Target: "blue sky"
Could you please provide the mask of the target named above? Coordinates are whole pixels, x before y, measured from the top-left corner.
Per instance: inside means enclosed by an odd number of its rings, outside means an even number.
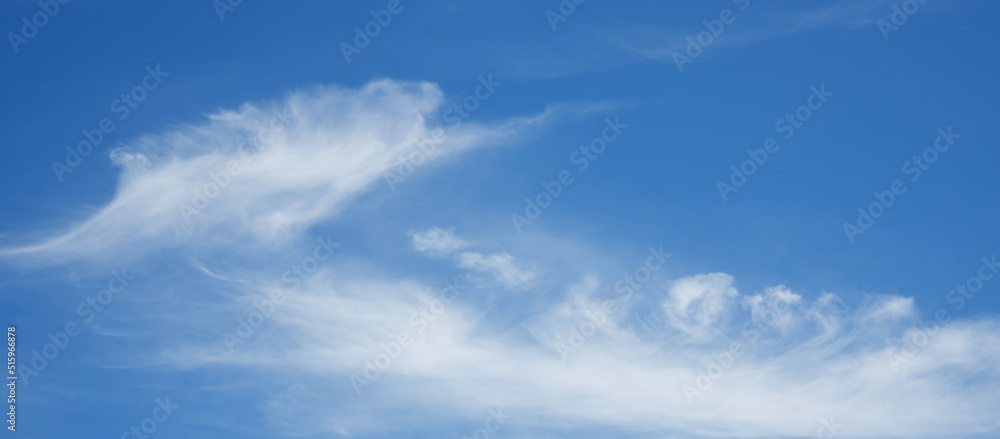
[[[24,437],[479,437],[996,437],[1000,405],[998,241],[996,118],[996,3],[969,0],[772,2],[731,0],[658,5],[563,1],[427,2],[414,1],[316,2],[51,2],[0,5],[6,40],[2,86],[5,160],[0,161],[0,265],[4,322],[17,328],[16,433]]]

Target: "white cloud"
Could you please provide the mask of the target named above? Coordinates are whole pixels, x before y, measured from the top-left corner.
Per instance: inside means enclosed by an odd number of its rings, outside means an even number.
[[[492,273],[496,280],[502,283],[509,288],[517,288],[522,287],[529,283],[536,276],[530,271],[523,270],[515,265],[514,259],[509,253],[505,252],[485,256],[479,253],[471,252],[466,252],[459,255],[458,267],[472,270],[480,272],[487,272]]]
[[[831,5],[812,8],[795,12],[765,13],[756,9],[767,6],[751,4],[746,11],[740,12],[736,7],[737,21],[726,28],[725,33],[712,43],[711,48],[735,47],[758,43],[777,38],[829,27],[837,27],[850,30],[869,27],[873,30],[877,20],[889,14],[892,0],[849,0],[835,2]],[[621,45],[625,49],[646,58],[672,64],[674,52],[684,53],[687,43],[686,38],[704,30],[700,20],[692,20],[692,29],[680,30],[645,30],[624,40]],[[764,18],[752,19],[753,23],[740,23],[751,18],[742,16],[750,14]],[[804,3],[808,7],[812,6]]]
[[[207,374],[215,382],[237,375],[264,396],[278,387],[287,391],[288,398],[265,398],[264,407],[278,426],[294,425],[299,436],[428,429],[427,419],[478,419],[484,406],[501,406],[525,430],[541,425],[593,431],[612,428],[619,436],[814,437],[823,419],[834,418],[845,427],[837,437],[952,437],[997,431],[996,413],[1000,409],[1000,323],[996,319],[956,320],[938,331],[904,369],[895,373],[887,357],[895,351],[887,337],[899,337],[909,330],[904,317],[912,309],[912,299],[888,297],[877,306],[848,310],[832,293],[810,301],[780,285],[740,301],[733,277],[721,272],[680,278],[670,284],[664,301],[645,306],[640,301],[609,317],[604,329],[565,363],[543,335],[559,333],[613,288],[594,274],[567,288],[568,299],[546,294],[542,278],[517,264],[509,252],[458,254],[458,267],[490,274],[508,288],[536,288],[545,299],[509,319],[486,319],[492,305],[466,292],[456,302],[440,304],[442,287],[393,276],[359,261],[331,260],[294,290],[269,277],[275,270],[276,254],[290,251],[279,244],[334,216],[348,200],[379,179],[380,172],[430,129],[424,117],[441,103],[438,87],[426,83],[375,82],[359,89],[323,88],[291,95],[282,104],[244,107],[212,116],[208,123],[147,137],[113,159],[124,168],[116,195],[104,208],[68,232],[31,246],[4,251],[6,255],[47,259],[105,258],[154,248],[200,248],[259,252],[253,265],[195,268],[210,288],[183,288],[172,270],[163,278],[130,286],[130,295],[146,300],[127,319],[104,319],[102,325],[150,325],[150,321],[170,321],[174,330],[141,326],[142,331],[124,332],[142,342],[127,344],[128,355],[142,355],[147,346],[161,347],[159,362],[137,361],[135,367],[171,366],[177,369],[222,367],[240,374]],[[234,332],[235,320],[256,309],[253,302],[282,289],[287,299],[256,329],[251,339],[228,354],[221,340],[224,331]],[[191,189],[212,180],[210,174],[239,159],[242,171],[188,224],[181,217],[176,206],[191,201]],[[437,146],[443,155],[505,139],[521,127],[519,120],[490,129],[464,124],[467,130],[449,135],[447,144]],[[359,398],[349,382],[405,330],[414,343],[396,356]],[[733,340],[746,348],[692,405],[680,389],[692,384]],[[277,116],[288,114],[286,127],[249,161],[238,141]],[[787,318],[770,320],[782,330],[752,339],[754,326],[766,319],[766,306],[788,302]],[[449,232],[425,243],[426,249],[458,249]],[[640,325],[638,312],[662,315],[667,326]],[[233,295],[221,305],[203,299],[215,287]],[[607,256],[597,268],[628,266]]]
[[[705,336],[705,331],[710,330],[720,319],[730,304],[730,300],[738,295],[732,276],[722,273],[707,274],[687,277],[675,281],[668,291],[669,297],[663,304],[668,323],[672,326],[685,332],[692,336],[699,337]]]
[[[814,437],[823,419],[835,418],[843,428],[836,437],[953,437],[995,430],[995,410],[1000,404],[1000,352],[995,347],[1000,335],[1000,323],[991,320],[957,322],[944,328],[909,365],[909,373],[894,373],[887,358],[891,351],[882,335],[884,328],[901,335],[907,328],[897,325],[879,328],[858,324],[866,310],[849,311],[835,337],[829,337],[824,323],[812,313],[822,313],[829,295],[810,304],[782,286],[767,289],[753,301],[789,300],[799,326],[795,335],[749,340],[741,332],[755,311],[740,315],[732,324],[715,320],[717,335],[697,340],[670,338],[678,330],[667,327],[662,335],[629,328],[629,312],[614,315],[607,325],[615,330],[592,337],[585,348],[564,363],[548,344],[485,330],[480,322],[481,310],[459,300],[447,307],[358,397],[349,386],[349,376],[361,374],[367,359],[373,358],[408,325],[413,312],[436,300],[433,289],[410,282],[390,282],[323,275],[308,290],[296,293],[275,317],[279,332],[263,335],[233,356],[182,351],[173,358],[186,366],[212,364],[248,366],[268,375],[298,373],[305,384],[286,414],[297,420],[308,419],[314,431],[343,431],[357,434],[388,429],[376,419],[394,412],[475,419],[481,407],[501,405],[519,428],[535,425],[558,425],[564,428],[615,428],[621,435],[680,434],[686,437]],[[671,297],[686,303],[669,304],[669,312],[685,311],[701,319],[705,311],[739,304],[729,275],[715,273],[678,279]],[[566,300],[523,323],[533,335],[564,330],[572,313],[590,306],[588,297],[601,286],[589,275]],[[731,341],[742,341],[745,351],[690,405],[682,393]],[[421,422],[393,415],[399,429],[419,428]]]
[[[456,237],[451,229],[445,230],[438,227],[433,227],[422,232],[411,233],[412,241],[414,248],[419,251],[442,255],[451,253],[455,251],[469,246],[471,243]]]
[[[874,302],[869,307],[863,317],[864,321],[873,320],[889,320],[905,318],[914,318],[917,314],[913,297],[887,296],[874,297]]]
[[[784,331],[788,331],[794,326],[796,314],[789,307],[801,303],[803,297],[793,292],[783,285],[766,288],[763,294],[759,294],[746,298],[745,303],[751,308],[751,315],[755,320],[763,321]]]
[[[367,189],[404,152],[409,151],[437,129],[426,121],[443,103],[442,93],[436,84],[382,79],[356,89],[320,87],[293,93],[279,103],[245,104],[238,109],[211,114],[205,123],[180,126],[160,134],[141,137],[125,148],[111,152],[111,160],[122,169],[118,189],[106,206],[66,231],[57,232],[35,244],[0,250],[0,255],[16,256],[18,262],[48,264],[77,259],[102,260],[141,254],[152,249],[228,245],[237,240],[253,241],[258,247],[277,248],[313,224],[336,215],[346,201]],[[555,115],[556,109],[530,118],[513,119],[491,128],[469,122],[449,131],[428,160],[439,159],[472,148],[509,141],[519,133]]]

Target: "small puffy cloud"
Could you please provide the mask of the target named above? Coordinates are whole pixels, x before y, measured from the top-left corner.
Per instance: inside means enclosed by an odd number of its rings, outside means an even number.
[[[421,232],[411,233],[412,241],[414,247],[417,251],[426,252],[433,254],[448,254],[469,246],[472,244],[455,236],[451,229],[446,230],[438,227],[434,227]]]
[[[711,273],[681,278],[674,282],[668,291],[669,297],[663,304],[668,322],[675,328],[683,331],[693,336],[699,335],[719,321],[732,299],[738,295],[732,276],[722,273]]]
[[[793,292],[784,285],[766,288],[763,294],[759,294],[746,298],[743,302],[750,308],[752,318],[756,321],[762,321],[786,331],[794,325],[796,315],[789,309],[793,305],[799,304],[802,300],[801,296]]]
[[[513,257],[508,253],[504,252],[485,256],[482,254],[474,252],[466,252],[459,255],[458,267],[479,272],[488,272],[492,273],[496,280],[502,283],[509,288],[515,288],[523,286],[533,280],[535,276],[533,272],[523,270],[515,265]]]
[[[880,297],[864,317],[877,320],[888,319],[893,319],[912,316],[916,315],[913,297],[888,296],[886,297]]]

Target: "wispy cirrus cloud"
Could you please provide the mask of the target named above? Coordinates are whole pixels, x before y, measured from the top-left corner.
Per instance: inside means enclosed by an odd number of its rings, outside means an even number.
[[[438,227],[399,237],[399,248],[452,258],[464,280],[486,273],[493,282],[483,282],[436,313],[442,286],[420,281],[385,262],[335,255],[293,285],[281,283],[279,259],[319,221],[329,221],[377,179],[397,152],[411,147],[431,128],[427,115],[441,104],[441,92],[432,84],[379,80],[358,89],[324,88],[293,94],[280,105],[252,105],[212,116],[207,123],[148,137],[113,156],[122,169],[118,191],[108,204],[81,224],[40,243],[3,250],[3,256],[45,259],[47,263],[143,252],[153,248],[207,248],[232,254],[254,249],[256,260],[234,267],[224,262],[191,268],[206,275],[197,289],[164,273],[147,275],[148,284],[136,284],[134,294],[145,298],[144,308],[126,322],[107,322],[144,329],[121,367],[179,371],[208,370],[213,385],[225,389],[226,371],[239,370],[255,394],[281,387],[284,398],[259,403],[278,433],[351,436],[398,433],[427,427],[427,419],[465,420],[479,418],[483,407],[503,406],[513,425],[545,435],[544,425],[599,435],[603,429],[623,436],[758,437],[811,437],[826,418],[844,426],[838,437],[901,437],[971,435],[996,431],[1000,396],[1000,323],[994,318],[953,321],[899,371],[891,366],[892,339],[909,331],[916,316],[910,297],[874,296],[871,302],[850,309],[831,292],[814,299],[783,284],[741,294],[735,277],[719,272],[649,279],[639,301],[623,302],[621,312],[610,314],[586,346],[566,361],[556,352],[557,334],[573,326],[613,288],[621,273],[611,268],[630,265],[600,250],[600,243],[561,240],[537,232],[547,248],[477,250],[477,230],[461,234]],[[489,127],[471,125],[438,147],[447,155],[506,140],[555,114],[550,112]],[[239,349],[227,352],[220,336],[275,290],[287,297]],[[388,353],[403,331],[412,331],[411,343],[361,396],[349,384],[369,358]],[[499,318],[493,292],[522,289],[520,314]],[[210,181],[220,186],[218,194],[186,220],[179,209]],[[242,141],[264,126],[274,135],[251,155]],[[594,263],[567,264],[563,259],[578,257],[577,248],[600,255]],[[241,165],[224,189],[218,180],[235,159]]]
[[[502,252],[485,255],[478,252],[466,251],[458,254],[456,263],[457,267],[479,273],[489,273],[499,282],[509,288],[519,288],[525,286],[536,277],[534,273],[519,266],[512,255],[506,252]],[[423,231],[410,234],[414,249],[438,257],[450,255],[461,249],[469,247],[472,243],[456,237],[451,229],[446,230],[439,227],[433,227]]]
[[[471,243],[456,237],[451,229],[446,230],[439,227],[433,227],[421,232],[411,233],[412,241],[414,247],[417,251],[426,252],[433,254],[449,254],[455,251],[469,246]]]
[[[821,6],[805,5],[798,11],[761,10],[769,6],[754,2],[744,11],[738,13],[735,22],[725,27],[723,32],[711,44],[712,48],[735,47],[756,44],[783,37],[826,28],[838,28],[846,30],[870,29],[877,34],[876,23],[890,12],[891,0],[860,1],[856,0],[840,0]],[[673,53],[683,53],[688,44],[685,38],[706,30],[700,20],[693,20],[690,29],[641,29],[619,40],[621,47],[628,51],[649,59],[674,64]],[[728,6],[736,11],[737,5]],[[718,17],[707,17],[714,20]]]
[[[884,336],[903,333],[910,322],[882,312],[882,306],[847,308],[827,295],[811,301],[781,285],[748,296],[737,293],[733,277],[720,273],[684,277],[662,283],[662,295],[647,309],[638,303],[609,318],[599,334],[567,362],[560,359],[550,339],[499,332],[482,322],[482,311],[476,304],[459,301],[450,305],[361,397],[354,394],[344,383],[407,326],[411,313],[435,300],[434,288],[413,282],[360,278],[332,269],[288,301],[286,312],[276,316],[279,329],[234,357],[186,346],[168,357],[191,367],[248,367],[264,375],[295,371],[302,386],[281,417],[310,420],[299,424],[302,433],[337,431],[349,436],[409,430],[420,425],[412,415],[475,419],[479,407],[502,406],[520,426],[556,425],[569,430],[617,429],[621,435],[679,434],[690,437],[813,437],[824,419],[835,419],[842,427],[837,437],[907,437],[974,434],[996,428],[995,410],[999,405],[1000,352],[982,348],[1000,339],[1000,322],[990,319],[961,321],[945,327],[903,374],[893,371],[887,358],[892,349]],[[577,311],[588,307],[586,298],[609,286],[590,276],[586,288],[558,303],[519,322],[530,334],[550,334],[571,326]],[[726,313],[731,319],[714,320],[713,331],[695,339],[681,322],[700,322],[708,313]],[[716,374],[710,368],[737,341],[742,350]],[[634,320],[633,314],[661,312],[660,323]],[[891,304],[908,299],[886,295],[875,302]],[[711,374],[711,385],[699,387],[699,377]],[[385,416],[396,420],[391,427],[377,421]],[[697,390],[697,396],[687,398],[685,385]]]
[[[33,242],[3,248],[0,255],[25,263],[49,264],[70,260],[119,258],[161,248],[212,246],[242,238],[263,245],[286,243],[314,223],[335,216],[346,201],[366,190],[394,161],[398,154],[412,149],[435,130],[434,114],[444,103],[443,93],[435,83],[377,80],[356,89],[322,86],[290,93],[282,102],[248,103],[235,110],[225,110],[210,115],[205,123],[181,125],[163,133],[143,136],[125,147],[112,151],[111,159],[122,171],[114,197],[95,213],[62,231],[55,231]],[[555,105],[534,116],[505,120],[493,126],[467,123],[451,131],[428,160],[439,160],[473,148],[512,141],[526,132],[572,111]]]
[[[529,283],[535,277],[533,273],[521,268],[516,265],[513,257],[509,253],[504,252],[487,255],[474,252],[466,252],[459,255],[458,267],[469,269],[479,272],[484,272],[492,274],[499,282],[510,288],[516,288],[521,287]]]

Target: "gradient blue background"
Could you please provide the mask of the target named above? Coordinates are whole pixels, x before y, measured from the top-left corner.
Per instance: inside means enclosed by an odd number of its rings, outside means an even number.
[[[613,102],[629,130],[577,179],[534,225],[584,235],[610,246],[637,249],[665,242],[678,273],[720,271],[732,274],[747,291],[782,282],[813,295],[835,290],[850,303],[874,292],[913,296],[924,314],[945,305],[946,292],[975,273],[980,258],[1000,249],[997,125],[999,3],[931,0],[886,42],[873,23],[855,28],[835,24],[710,47],[681,74],[673,64],[654,61],[623,49],[621,40],[670,47],[677,39],[655,39],[639,29],[666,29],[685,37],[702,30],[700,22],[733,5],[724,0],[680,4],[587,1],[553,32],[543,14],[557,1],[404,2],[404,10],[349,64],[338,47],[387,2],[243,2],[221,22],[210,1],[126,1],[70,2],[16,54],[9,47],[1,48],[0,115],[4,128],[0,166],[0,231],[13,241],[75,223],[112,198],[119,176],[106,154],[110,148],[179,123],[200,122],[205,114],[248,101],[280,99],[287,91],[314,84],[360,85],[379,77],[437,82],[455,100],[472,93],[479,75],[491,74],[504,85],[471,117],[482,122],[535,113],[555,102]],[[263,420],[245,402],[281,396],[252,394],[213,400],[190,384],[211,382],[211,375],[124,370],[90,361],[110,344],[128,343],[128,338],[99,336],[86,329],[32,385],[20,389],[20,438],[116,437],[150,413],[158,396],[184,401],[183,422],[166,422],[155,437],[270,437],[254,427]],[[590,115],[556,125],[521,145],[472,152],[460,165],[421,175],[391,194],[379,184],[370,200],[402,215],[418,203],[426,213],[421,222],[482,223],[511,230],[509,214],[523,211],[525,199],[569,165],[569,153],[599,133],[604,115]],[[108,275],[78,277],[72,265],[26,271],[0,265],[1,321],[18,325],[19,346],[27,350],[47,343],[46,334],[77,318],[73,308],[105,283]],[[949,126],[963,136],[862,236],[851,245],[841,229],[878,190],[886,190],[906,160],[932,144],[938,128]],[[774,132],[774,121],[805,102],[810,86],[822,84],[836,95],[726,203],[714,185]],[[109,103],[142,80],[145,66],[158,64],[171,75],[61,184],[50,166],[109,112]],[[788,11],[803,10],[801,2],[756,0],[722,36],[739,36]],[[1000,311],[999,284],[989,283],[960,315],[970,317]],[[18,1],[0,5],[0,30],[19,32],[21,17],[39,10],[34,2]],[[142,306],[142,298],[126,295],[100,318],[127,319],[129,307]],[[867,19],[888,18],[890,2],[879,13]],[[474,207],[473,213],[457,212],[453,206]],[[219,421],[216,429],[204,427],[206,420]]]

